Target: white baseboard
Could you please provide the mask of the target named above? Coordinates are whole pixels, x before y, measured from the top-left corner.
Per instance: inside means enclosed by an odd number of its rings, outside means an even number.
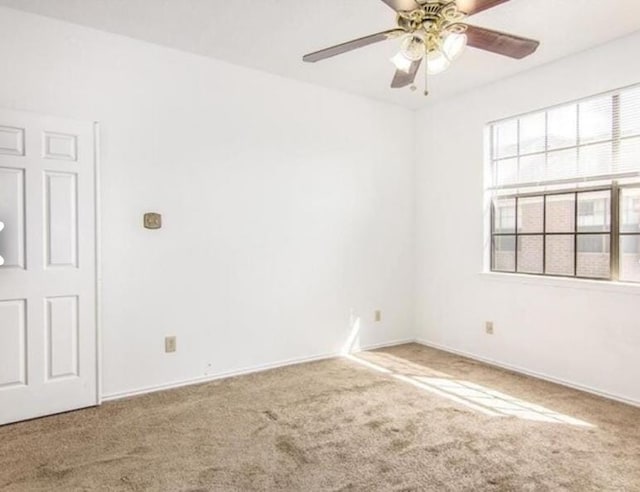
[[[409,338],[362,346],[355,352],[372,350],[411,343],[415,343],[485,363],[486,364],[529,376],[616,401],[634,406],[640,407],[640,401],[619,396],[576,383],[520,367],[477,355],[469,352],[459,350],[434,342],[422,339]],[[288,366],[333,358],[341,356],[345,354],[340,351],[309,356],[289,359],[205,376],[132,390],[103,395],[101,401],[106,402],[139,395],[197,384],[279,368]]]
[[[102,395],[101,402],[106,402],[159,391],[167,390],[197,384],[243,375],[299,364],[339,357],[345,354],[340,351],[295,358],[229,371],[178,381],[131,390]],[[414,342],[414,339],[404,339],[363,346],[356,351],[363,351],[405,344]]]
[[[253,366],[236,370],[229,371],[178,381],[115,393],[103,395],[102,400],[103,402],[115,400],[139,395],[197,384],[243,375],[259,372],[286,366],[327,359],[340,355],[335,353],[328,353],[305,357],[295,358],[271,363]]]
[[[576,383],[552,376],[505,363],[499,361],[456,349],[437,343],[417,338],[414,342],[425,346],[471,359],[493,366],[557,384],[605,398],[634,406],[640,407],[640,401],[635,400],[605,392],[591,387]]]

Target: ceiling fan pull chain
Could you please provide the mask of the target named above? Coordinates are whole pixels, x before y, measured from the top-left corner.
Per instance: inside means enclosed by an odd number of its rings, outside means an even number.
[[[426,98],[429,94],[428,79],[429,81],[428,74],[428,64],[429,66],[428,56],[425,56],[424,70],[425,84],[424,95]]]

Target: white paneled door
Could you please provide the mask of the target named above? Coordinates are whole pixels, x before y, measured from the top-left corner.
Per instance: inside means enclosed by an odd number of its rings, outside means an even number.
[[[4,265],[0,266],[0,425],[97,404],[96,338],[96,257],[94,124],[12,111],[0,110],[0,221],[6,225],[0,233],[0,254],[4,259]]]

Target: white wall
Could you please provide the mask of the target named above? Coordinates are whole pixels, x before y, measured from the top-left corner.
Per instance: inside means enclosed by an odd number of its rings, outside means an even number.
[[[340,351],[350,335],[352,318],[360,318],[360,345],[384,343],[413,337],[414,204],[412,195],[414,123],[411,111],[45,18],[0,8],[0,106],[102,122],[103,394],[110,395],[286,360]],[[165,227],[158,232],[141,228],[143,212],[161,211]],[[178,353],[164,354],[164,335],[177,335]],[[382,309],[383,322],[373,323],[373,312]]]
[[[483,275],[483,126],[489,121],[640,81],[640,58],[631,56],[640,42],[639,34],[445,101],[414,114],[399,108],[45,18],[0,8],[0,106],[102,122],[103,393],[108,396],[287,360],[338,352],[348,340],[354,319],[360,318],[359,344],[364,346],[415,337],[425,341],[640,402],[640,334],[638,289],[604,287],[600,284]],[[143,211],[163,212],[164,229],[149,232],[140,226]],[[178,353],[163,354],[163,337],[170,334],[178,336]],[[484,320],[494,320],[497,332],[492,338],[484,334]],[[383,322],[373,323],[373,310],[383,310]]]
[[[483,133],[486,122],[640,82],[640,58],[635,56],[640,40],[640,33],[430,106],[417,114],[417,273],[416,286],[418,339],[494,361],[640,403],[640,288],[620,288],[596,283],[482,274],[484,254],[483,163]],[[495,321],[495,335],[489,336],[484,333],[485,320]]]

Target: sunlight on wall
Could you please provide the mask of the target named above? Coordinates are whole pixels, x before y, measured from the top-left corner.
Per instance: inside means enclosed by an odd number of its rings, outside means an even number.
[[[350,315],[349,324],[350,330],[349,335],[342,350],[342,354],[345,355],[349,354],[354,351],[359,350],[360,346],[359,340],[359,336],[361,327],[361,318],[355,315],[353,310]]]

